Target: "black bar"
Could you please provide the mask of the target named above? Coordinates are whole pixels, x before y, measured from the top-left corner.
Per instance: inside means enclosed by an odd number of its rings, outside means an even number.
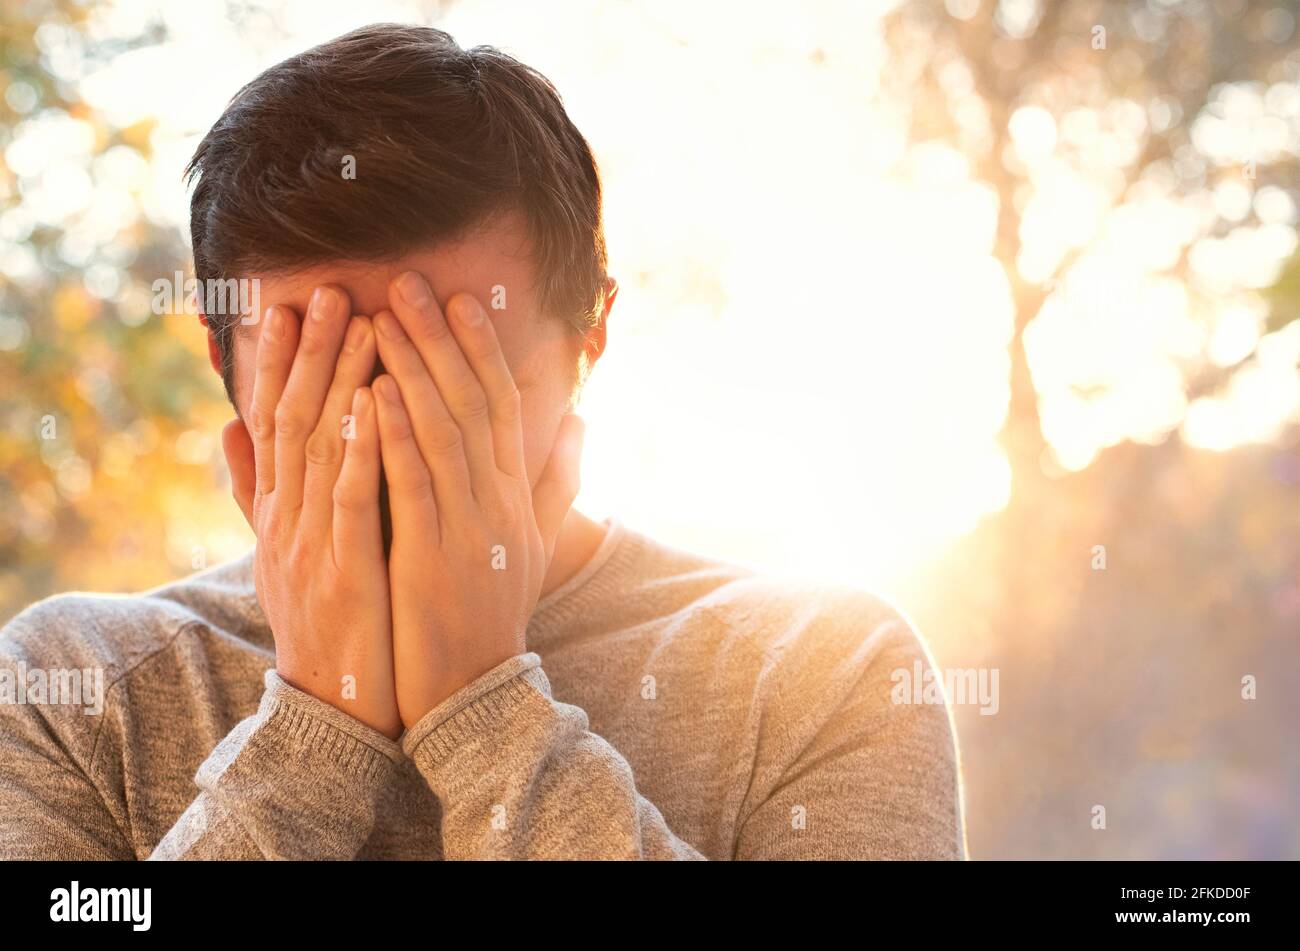
[[[38,930],[52,936],[220,940],[234,935],[251,941],[264,936],[394,935],[409,929],[447,942],[467,931],[485,936],[533,929],[550,943],[592,938],[591,926],[608,922],[610,940],[691,935],[694,921],[704,934],[763,933],[775,927],[793,927],[809,939],[830,941],[836,933],[864,940],[884,935],[929,946],[934,940],[1056,935],[1124,935],[1224,942],[1261,934],[1295,921],[1296,863],[1166,862],[1034,862],[951,863],[778,863],[659,865],[624,863],[558,863],[555,868],[521,863],[223,863],[166,865],[158,863],[6,863],[0,866],[0,906],[14,935]],[[134,906],[122,905],[119,922],[51,921],[59,888],[71,898],[73,881],[85,908],[97,907],[103,889],[149,889],[149,929],[137,931],[127,910],[142,911],[143,891]]]

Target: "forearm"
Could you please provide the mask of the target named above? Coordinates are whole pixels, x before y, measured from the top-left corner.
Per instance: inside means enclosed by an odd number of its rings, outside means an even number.
[[[267,672],[265,693],[257,713],[236,726],[203,763],[196,776],[199,795],[155,849],[150,859],[354,859],[373,828],[376,802],[402,755],[396,744],[341,711],[284,683],[272,670]]]
[[[507,661],[440,704],[407,733],[402,745],[442,805],[443,850],[448,859],[524,858],[529,859],[701,859],[699,852],[671,832],[658,809],[637,792],[629,764],[605,740],[589,731],[587,715],[577,707],[555,701],[537,655],[529,653]]]

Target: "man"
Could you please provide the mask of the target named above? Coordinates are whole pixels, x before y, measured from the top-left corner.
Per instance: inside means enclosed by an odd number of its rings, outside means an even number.
[[[607,276],[598,173],[589,148],[543,76],[491,48],[463,50],[438,30],[382,25],[361,29],[273,67],[241,90],[193,158],[192,239],[199,282],[256,281],[265,315],[207,313],[210,353],[238,415],[223,432],[235,498],[258,538],[251,556],[134,598],[63,595],[29,608],[5,629],[0,654],[7,668],[104,670],[104,713],[40,704],[0,706],[0,855],[47,858],[953,858],[965,855],[956,756],[946,707],[892,702],[893,673],[930,659],[906,621],[868,594],[781,584],[658,544],[613,520],[599,524],[573,510],[582,427],[570,409],[603,349],[617,285]]]

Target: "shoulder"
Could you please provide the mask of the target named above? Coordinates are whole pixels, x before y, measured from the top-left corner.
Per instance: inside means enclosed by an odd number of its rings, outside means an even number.
[[[248,581],[247,556],[141,593],[128,595],[80,592],[63,593],[41,600],[23,610],[0,629],[0,662],[10,666],[19,662],[29,668],[94,668],[102,670],[106,684],[114,682],[142,661],[167,646],[190,627],[199,625],[216,630],[240,631],[255,616],[256,599]]]
[[[909,660],[927,655],[923,641],[913,625],[899,609],[881,595],[861,589],[756,574],[738,579],[718,589],[711,600],[710,609],[737,620],[737,636],[744,636],[776,663],[797,665],[815,658],[837,657],[846,663],[859,664],[882,659]]]
[[[899,681],[943,684],[924,638],[903,611],[879,594],[847,586],[822,584],[723,568],[699,558],[694,570],[716,581],[691,601],[688,613],[696,619],[689,634],[721,704],[741,704],[754,749],[746,781],[753,805],[780,800],[781,789],[796,797],[831,796],[844,823],[845,842],[858,842],[862,854],[914,857],[958,857],[965,853],[956,734],[943,688],[901,691]],[[853,829],[850,817],[870,830]]]
[[[11,752],[21,746],[42,750],[45,757],[69,756],[85,765],[92,759],[115,685],[125,682],[134,671],[147,669],[147,663],[174,650],[188,651],[194,646],[188,635],[247,640],[256,629],[254,621],[241,623],[239,618],[259,618],[245,557],[145,592],[129,595],[77,592],[59,594],[28,606],[0,629],[0,743]]]
[[[829,585],[765,574],[719,560],[687,553],[637,534],[628,550],[634,553],[637,569],[621,572],[619,614],[642,602],[652,603],[637,620],[656,619],[662,647],[676,646],[731,690],[748,692],[769,715],[786,709],[808,726],[850,705],[860,723],[888,715],[895,723],[909,717],[940,743],[952,743],[947,707],[942,690],[926,692],[926,709],[902,710],[897,687],[900,678],[921,678],[927,685],[941,678],[923,636],[903,611],[878,593],[843,585]]]
[[[753,689],[767,716],[807,735],[838,719],[865,730],[918,731],[937,754],[948,755],[954,741],[945,696],[931,692],[924,707],[900,707],[896,685],[900,677],[932,677],[936,665],[922,634],[899,608],[877,593],[845,586],[825,585],[755,575],[723,586],[711,597],[709,610],[725,620],[726,638],[741,641],[762,655]]]
[[[638,572],[644,585],[665,596],[678,613],[696,616],[722,646],[733,646],[761,654],[768,668],[780,669],[787,677],[842,674],[871,667],[884,669],[932,662],[923,638],[905,614],[885,597],[867,590],[841,585],[827,585],[761,573],[719,560],[690,554],[640,536],[637,549],[650,568]]]

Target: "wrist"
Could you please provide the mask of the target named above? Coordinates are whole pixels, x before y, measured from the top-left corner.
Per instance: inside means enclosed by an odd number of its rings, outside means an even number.
[[[495,652],[485,652],[473,658],[464,658],[455,667],[440,663],[436,665],[438,671],[423,680],[404,702],[399,702],[402,712],[402,721],[409,730],[449,699],[512,659],[521,656],[524,652],[522,648],[507,647]]]
[[[402,758],[401,748],[396,738],[377,730],[352,715],[289,683],[276,670],[268,670],[264,676],[265,691],[258,711],[266,726],[283,737],[286,744],[310,759],[320,754],[351,771],[358,771],[367,775],[379,775],[391,771]]]
[[[276,673],[281,682],[299,693],[328,706],[339,713],[356,721],[391,741],[396,741],[403,731],[403,724],[394,705],[385,706],[362,702],[355,688],[355,679],[341,674],[336,677],[300,674],[293,669],[293,665],[277,662]],[[349,682],[354,688],[348,691]]]
[[[497,750],[504,738],[499,731],[506,729],[513,734],[517,729],[519,712],[532,701],[550,696],[549,682],[542,671],[539,655],[529,652],[515,655],[449,696],[408,728],[401,741],[401,749],[422,770],[433,768],[465,749]]]

